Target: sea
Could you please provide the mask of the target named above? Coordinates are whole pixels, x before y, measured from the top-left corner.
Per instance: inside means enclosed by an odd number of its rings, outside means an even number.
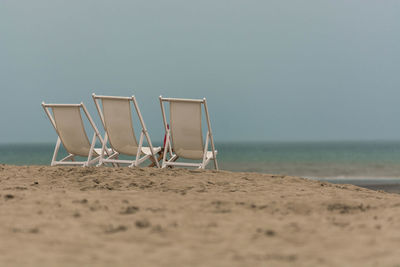
[[[396,193],[400,193],[400,141],[343,141],[341,142],[224,142],[216,144],[220,169],[237,172],[256,172],[294,176],[299,176],[310,179],[343,184],[352,184],[372,189]],[[48,143],[30,143],[26,144],[0,144],[0,164],[25,165],[49,165],[54,149],[54,144]],[[66,153],[61,150],[61,156]],[[208,167],[214,167],[211,162]]]

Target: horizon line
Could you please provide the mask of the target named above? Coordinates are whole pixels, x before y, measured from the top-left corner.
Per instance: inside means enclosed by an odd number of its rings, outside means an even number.
[[[361,143],[374,142],[400,142],[400,138],[398,139],[346,139],[338,140],[340,139],[312,140],[232,140],[216,141],[215,143],[225,144],[234,143],[268,143],[350,143],[363,142]],[[0,140],[0,146],[3,145],[34,145],[32,144],[39,145],[44,144],[49,145],[53,145],[56,143],[52,141],[21,141],[1,142]],[[152,143],[162,143],[157,141],[156,141]]]

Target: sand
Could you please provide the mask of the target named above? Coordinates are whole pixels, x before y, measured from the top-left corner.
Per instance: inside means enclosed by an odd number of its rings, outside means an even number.
[[[400,266],[400,195],[368,190],[350,185],[336,185],[294,177],[251,173],[241,173],[189,170],[182,169],[162,170],[151,168],[100,168],[25,166],[0,165],[0,266],[396,266]]]

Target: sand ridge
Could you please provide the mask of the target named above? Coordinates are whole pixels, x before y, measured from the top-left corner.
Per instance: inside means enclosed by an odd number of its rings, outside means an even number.
[[[396,266],[400,261],[400,195],[368,190],[350,185],[337,185],[294,177],[253,173],[236,173],[224,171],[173,169],[137,168],[133,169],[104,167],[98,168],[0,165],[0,266],[228,266]]]

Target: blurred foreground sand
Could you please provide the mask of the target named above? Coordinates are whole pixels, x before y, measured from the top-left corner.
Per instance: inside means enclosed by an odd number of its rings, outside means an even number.
[[[175,169],[171,170],[115,168],[103,167],[99,168],[30,166],[24,167],[0,165],[0,266],[393,266],[400,265],[400,195],[373,191],[349,185],[336,185],[286,176],[278,176],[254,173],[237,173]]]

